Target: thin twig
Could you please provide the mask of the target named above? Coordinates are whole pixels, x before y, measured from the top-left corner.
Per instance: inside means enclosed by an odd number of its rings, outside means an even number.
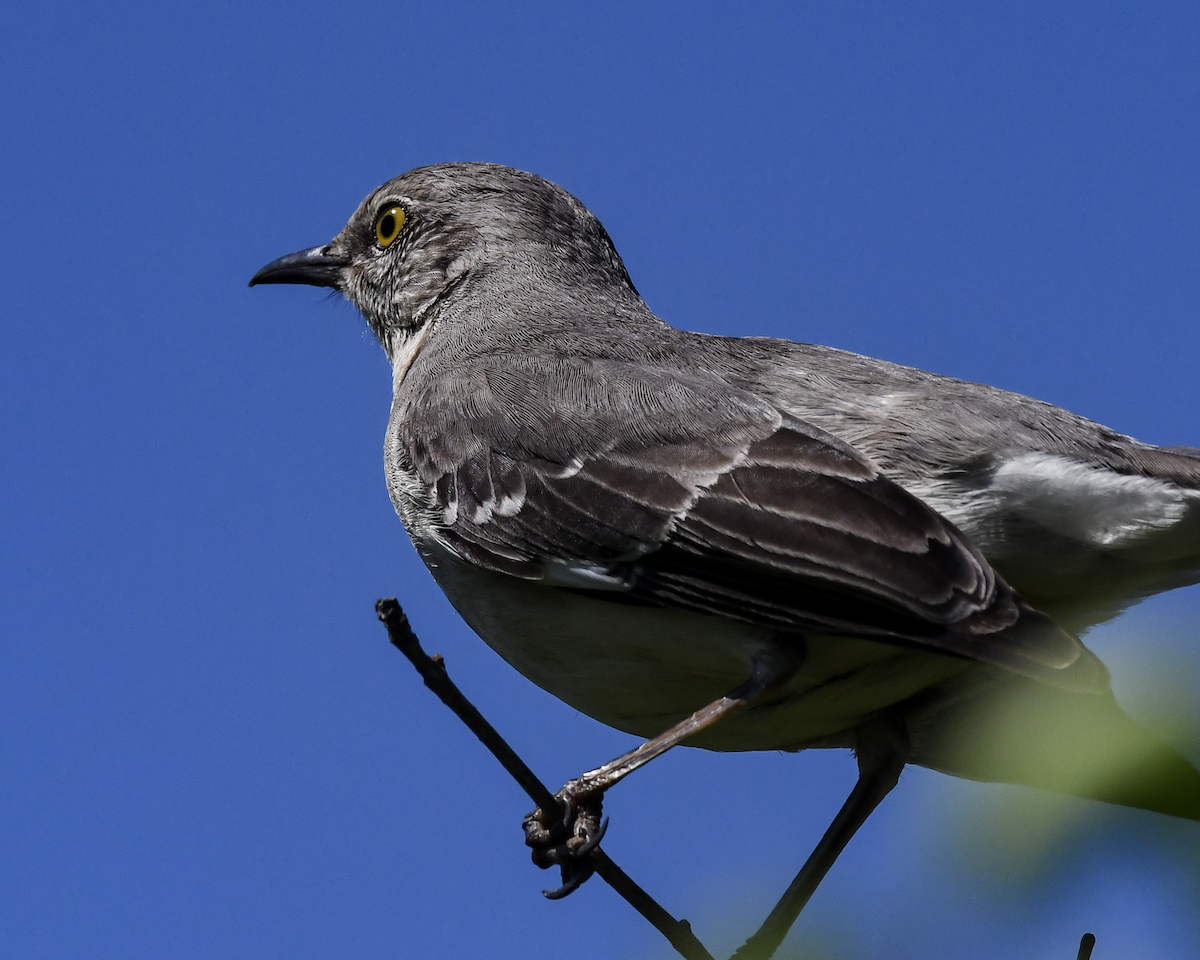
[[[536,804],[547,812],[559,809],[561,805],[524,762],[449,678],[441,656],[431,657],[424,652],[396,598],[378,600],[376,607],[378,617],[386,625],[391,643],[410,660],[429,689],[462,720]]]
[[[458,716],[496,758],[536,805],[546,812],[561,807],[557,799],[449,678],[444,662],[440,657],[430,657],[423,650],[397,600],[391,597],[376,602],[377,617],[385,624],[391,643],[409,659],[431,691]],[[598,847],[591,854],[596,873],[663,935],[685,960],[713,960],[712,956],[695,936],[686,920],[676,920]]]
[[[715,960],[693,932],[687,919],[677,920],[646,892],[601,850],[597,848],[592,855],[596,869],[596,873],[667,939],[677,952],[688,960]]]

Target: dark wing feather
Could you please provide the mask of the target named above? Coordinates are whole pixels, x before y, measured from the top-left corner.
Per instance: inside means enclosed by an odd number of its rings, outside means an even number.
[[[744,459],[704,490],[659,550],[639,562],[635,593],[669,604],[800,631],[843,632],[939,649],[1041,676],[1077,662],[1083,646],[1021,601],[959,530],[897,485],[863,466],[856,471],[826,460],[832,440],[807,425],[788,418],[768,440],[750,445]]]
[[[554,378],[531,366],[522,380],[508,364],[503,377],[482,375],[488,403],[473,395],[472,410],[443,416],[444,430],[410,415],[410,428],[435,439],[410,444],[416,471],[429,483],[445,521],[432,532],[448,549],[480,567],[533,580],[574,565],[602,571],[625,590],[622,599],[691,610],[794,631],[846,633],[953,653],[1073,685],[1104,686],[1103,670],[1079,642],[1022,602],[956,527],[890,480],[848,444],[724,384],[682,383],[662,370],[573,362],[575,368]],[[579,423],[537,422],[537,410],[580,410]],[[553,394],[557,384],[570,386],[569,404]],[[1082,659],[1070,680],[1056,675]],[[530,403],[530,391],[543,393],[540,403]]]

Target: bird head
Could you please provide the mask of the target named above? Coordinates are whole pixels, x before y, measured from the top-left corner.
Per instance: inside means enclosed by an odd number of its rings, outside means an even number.
[[[560,187],[537,176],[500,165],[481,163],[446,163],[416,169],[390,180],[367,196],[332,242],[281,257],[259,270],[249,284],[292,283],[331,287],[343,293],[361,312],[386,349],[422,325],[431,307],[468,279],[496,282],[498,294],[517,285],[535,283],[578,291],[581,287],[636,292],[603,226],[581,203]]]

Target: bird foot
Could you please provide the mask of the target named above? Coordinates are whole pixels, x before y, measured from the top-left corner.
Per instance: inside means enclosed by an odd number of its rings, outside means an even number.
[[[573,796],[570,783],[556,795],[559,805],[548,813],[539,807],[526,816],[523,822],[527,845],[532,849],[532,860],[539,868],[546,869],[556,865],[560,868],[562,884],[558,889],[542,891],[548,899],[560,899],[570,894],[591,876],[595,869],[591,854],[598,846],[608,826],[608,818],[601,819],[602,794]]]

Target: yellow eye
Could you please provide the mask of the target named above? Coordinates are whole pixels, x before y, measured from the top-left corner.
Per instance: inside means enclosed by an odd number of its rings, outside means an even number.
[[[376,234],[379,244],[386,248],[396,239],[403,225],[405,218],[404,210],[397,205],[384,211],[378,218],[376,224]]]

